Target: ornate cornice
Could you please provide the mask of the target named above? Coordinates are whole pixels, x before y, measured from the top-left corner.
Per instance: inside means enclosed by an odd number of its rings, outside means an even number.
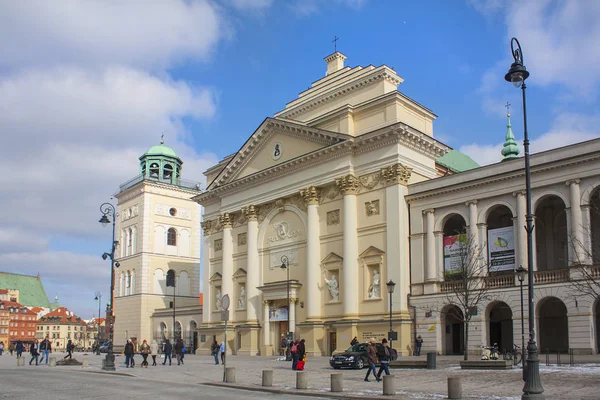
[[[399,163],[397,163],[392,165],[381,170],[381,175],[384,180],[386,185],[390,185],[399,184],[406,186],[408,185],[408,182],[412,174],[412,168],[406,167]]]
[[[357,194],[360,187],[360,181],[354,175],[350,174],[337,179],[335,180],[336,184],[341,191],[343,195],[350,195]]]
[[[319,204],[320,196],[320,190],[315,187],[315,186],[308,187],[310,188],[300,190],[300,196],[303,198],[307,205],[317,205]]]

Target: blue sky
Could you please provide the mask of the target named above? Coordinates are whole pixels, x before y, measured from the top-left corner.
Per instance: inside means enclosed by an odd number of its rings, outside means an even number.
[[[326,72],[323,58],[333,51],[332,37],[339,36],[338,49],[348,56],[346,66],[388,64],[405,80],[398,90],[437,113],[433,135],[443,142],[472,156],[481,164],[498,162],[506,127],[505,102],[511,102],[513,130],[519,141],[522,137],[521,93],[502,79],[512,61],[509,44],[513,35],[520,39],[531,76],[528,82],[528,117],[533,152],[599,137],[598,87],[600,80],[600,4],[589,1],[488,1],[260,0],[141,2],[57,2],[51,6],[28,0],[0,4],[0,44],[6,52],[0,62],[0,130],[5,147],[11,149],[0,162],[9,173],[0,178],[4,190],[0,194],[0,270],[42,275],[49,297],[59,296],[63,304],[87,319],[97,310],[93,293],[99,290],[108,298],[109,265],[99,257],[110,244],[110,232],[98,225],[99,205],[110,198],[120,183],[138,174],[137,157],[160,140],[161,132],[184,161],[184,179],[203,180],[202,172],[221,158],[236,151],[266,116],[271,116]]]

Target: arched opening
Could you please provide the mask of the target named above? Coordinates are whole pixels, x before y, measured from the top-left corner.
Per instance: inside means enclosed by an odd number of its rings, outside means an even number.
[[[160,337],[160,339],[164,341],[164,340],[168,338],[167,326],[165,322],[161,322],[160,325],[159,331]]]
[[[464,352],[464,332],[463,313],[457,306],[451,305],[445,308],[442,312],[442,323],[443,329],[442,342],[442,347],[445,355],[462,355]]]
[[[125,295],[130,295],[131,293],[131,288],[132,278],[131,273],[132,272],[128,271],[126,273],[126,280]]]
[[[513,328],[512,311],[506,303],[502,302],[496,302],[489,310],[489,314],[488,318],[489,324],[489,340],[488,342],[490,345],[497,344],[499,351],[511,351],[514,342],[513,333]]]
[[[597,300],[595,306],[594,310],[595,322],[595,326],[596,346],[596,353],[600,353],[600,300]]]
[[[568,323],[567,310],[565,305],[560,299],[553,297],[548,297],[541,301],[539,307],[539,326],[540,348],[541,352],[548,350],[551,352],[567,352],[569,347],[568,332]]]
[[[154,275],[153,292],[156,294],[165,294],[166,292],[166,283],[164,271],[160,269],[158,269],[154,271]]]
[[[129,228],[127,234],[127,250],[126,254],[129,255],[133,254],[132,253],[133,237],[133,233],[132,228]]]
[[[487,253],[489,273],[493,275],[500,275],[513,274],[516,266],[515,240],[514,236],[513,217],[512,213],[509,208],[503,205],[498,205],[489,212],[486,223],[487,225],[487,249],[484,250]]]
[[[592,245],[591,250],[592,261],[594,265],[600,265],[600,189],[597,189],[592,195],[590,201],[590,219],[591,241]]]
[[[158,163],[152,163],[150,166],[150,177],[153,178],[157,179],[159,178],[159,174],[160,168]]]
[[[443,247],[441,250],[444,257],[444,280],[450,280],[460,278],[461,274],[465,267],[464,262],[464,254],[466,242],[466,223],[463,217],[455,213],[445,221],[443,229]]]
[[[172,246],[176,246],[177,242],[176,236],[177,236],[176,230],[173,228],[169,228],[167,232],[167,245]]]
[[[535,231],[536,243],[537,269],[541,271],[560,269],[567,268],[568,262],[568,244],[567,225],[565,207],[563,200],[557,196],[551,195],[540,201],[535,210]]]
[[[174,339],[176,340],[180,338],[182,338],[182,327],[180,322],[178,321],[175,322]]]
[[[168,180],[170,181],[173,175],[173,168],[170,164],[166,164],[163,169],[163,178],[164,180]]]
[[[191,353],[195,353],[195,351],[198,347],[198,339],[197,324],[193,319],[190,323],[189,331],[190,329],[191,340],[187,343],[191,342],[191,347],[190,349]]]

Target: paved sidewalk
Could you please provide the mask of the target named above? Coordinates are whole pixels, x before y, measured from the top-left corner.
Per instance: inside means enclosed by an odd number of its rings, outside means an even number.
[[[482,399],[520,399],[523,384],[520,369],[501,371],[463,371],[458,366],[461,357],[438,357],[438,370],[399,369],[391,371],[396,379],[397,399],[438,399],[447,397],[447,377],[452,376],[461,376],[465,398]],[[157,383],[179,383],[186,384],[221,383],[223,376],[223,365],[214,365],[214,359],[209,356],[185,356],[185,365],[177,366],[175,362],[172,366],[140,367],[142,357],[136,354],[136,368],[124,368],[124,356],[116,356],[117,373]],[[541,366],[541,377],[547,399],[578,400],[599,399],[598,384],[600,377],[600,363],[574,366]],[[238,385],[260,390],[262,370],[271,368],[274,372],[274,389],[297,393],[295,386],[295,371],[291,371],[291,362],[279,361],[272,357],[228,356],[228,366],[236,367],[236,381]],[[366,370],[334,370],[329,367],[329,357],[314,357],[308,359],[306,370],[309,375],[309,389],[307,393],[328,393],[330,388],[330,373],[341,372],[343,376],[344,394],[365,396],[371,398],[379,397],[382,393],[382,384],[374,381],[368,382],[363,381]],[[98,356],[86,353],[76,353],[74,357],[80,361],[88,360],[90,367],[56,367],[57,370],[75,370],[102,373],[101,362],[104,355]],[[17,369],[15,357],[3,355],[0,359],[0,369]],[[595,362],[599,358],[595,356],[579,356],[578,361]],[[46,366],[29,366],[26,357],[26,367],[19,367],[24,373],[33,368],[44,369]],[[60,353],[53,356],[61,357]]]

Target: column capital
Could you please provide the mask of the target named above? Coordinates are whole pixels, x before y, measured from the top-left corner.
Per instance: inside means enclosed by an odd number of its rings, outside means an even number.
[[[295,304],[297,303],[299,299],[297,298],[290,298],[290,304]]]
[[[521,195],[519,196],[524,196],[526,195],[526,191],[524,190],[519,190],[521,191],[516,191],[512,193],[513,197],[514,195],[515,197]]]
[[[464,205],[468,206],[473,205],[477,205],[478,201],[479,200],[470,200],[464,203],[466,204]]]
[[[210,236],[212,228],[212,222],[214,222],[210,220],[206,220],[201,222],[201,228],[202,226],[204,236]]]
[[[270,305],[270,301],[268,300],[263,300],[263,302],[262,302],[264,306],[266,306]]]
[[[399,163],[397,163],[388,167],[381,169],[381,174],[384,181],[386,185],[402,184],[402,185],[406,186],[412,174],[412,168],[407,167]]]
[[[250,205],[241,209],[242,213],[244,217],[247,221],[257,221],[258,219],[256,207],[254,205]]]
[[[334,181],[338,187],[342,192],[343,195],[353,195],[357,194],[360,184],[358,178],[351,174],[339,178]]]
[[[224,230],[225,229],[232,228],[232,219],[229,213],[225,213],[221,215],[220,214],[219,219]]]
[[[568,186],[575,185],[579,184],[581,180],[579,178],[575,178],[575,179],[568,180],[564,183]]]
[[[421,212],[424,214],[433,214],[435,210],[434,208],[429,208],[431,209],[426,209]]]
[[[307,205],[318,205],[319,203],[320,195],[320,191],[317,187],[313,186],[312,186],[305,189],[300,190],[300,196],[303,198]]]
[[[487,223],[479,223],[475,224],[480,228],[487,227]]]

